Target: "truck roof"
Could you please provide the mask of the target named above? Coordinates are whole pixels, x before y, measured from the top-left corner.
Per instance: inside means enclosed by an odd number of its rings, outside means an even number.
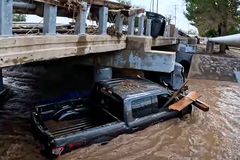
[[[107,88],[107,89],[121,97],[123,99],[125,99],[127,96],[141,93],[146,92],[154,91],[159,90],[164,94],[168,94],[170,93],[167,89],[160,85],[156,83],[146,79],[140,78],[130,77],[132,78],[119,78],[107,80],[100,81],[99,83],[103,86]]]

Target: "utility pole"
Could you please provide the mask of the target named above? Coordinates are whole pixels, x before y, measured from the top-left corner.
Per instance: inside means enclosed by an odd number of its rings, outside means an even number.
[[[158,12],[158,1],[160,0],[157,0],[157,14]]]
[[[176,23],[177,17],[176,17],[177,5],[174,5],[175,11],[175,25],[176,27]]]
[[[152,12],[154,12],[154,1],[156,0],[151,0],[153,1],[152,4]]]

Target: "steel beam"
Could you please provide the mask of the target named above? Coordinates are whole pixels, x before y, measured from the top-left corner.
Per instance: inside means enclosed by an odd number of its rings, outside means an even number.
[[[99,10],[99,21],[98,34],[103,35],[107,34],[107,29],[108,15],[108,8],[106,7],[101,7]]]
[[[78,17],[77,18],[76,24],[75,27],[75,34],[82,35],[86,34],[86,28],[87,12],[87,4],[86,2],[81,2],[83,6],[84,5],[85,10],[81,10]]]
[[[14,0],[13,4],[13,8],[16,9],[36,9],[36,4],[33,4],[21,2],[15,2]]]
[[[57,10],[57,6],[53,6],[48,4],[44,4],[44,18],[43,33],[47,34],[51,34],[52,35],[56,34],[56,26]]]
[[[128,35],[134,35],[135,19],[135,18],[136,17],[132,16],[128,18]]]
[[[147,19],[146,32],[146,36],[151,36],[151,22],[152,20],[151,19]]]
[[[13,13],[12,15],[13,9],[13,0],[0,0],[0,36],[11,36],[12,34],[12,21]]]
[[[143,35],[144,27],[144,18],[142,17],[138,17],[138,35],[142,36]]]

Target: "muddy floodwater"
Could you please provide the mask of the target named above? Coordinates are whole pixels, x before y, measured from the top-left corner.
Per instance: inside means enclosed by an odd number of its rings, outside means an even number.
[[[138,160],[150,160],[179,159],[183,160],[194,159],[215,159],[219,160],[236,159],[240,159],[240,135],[240,85],[236,83],[224,82],[218,82],[202,80],[190,80],[189,85],[189,90],[195,90],[202,94],[201,100],[209,104],[211,107],[209,112],[205,113],[195,109],[192,115],[185,116],[182,120],[176,119],[170,120],[150,127],[144,130],[132,134],[119,136],[107,144],[102,146],[94,145],[76,150],[72,152],[59,157],[58,160],[96,160],[100,159],[105,160],[114,160],[118,159],[125,160],[131,159]],[[44,159],[39,152],[40,146],[35,143],[29,129],[30,123],[29,116],[31,105],[35,103],[34,99],[38,99],[38,95],[31,91],[37,88],[32,85],[22,85],[25,84],[35,84],[34,79],[28,79],[20,84],[16,83],[16,79],[9,78],[4,81],[14,91],[15,96],[7,102],[0,114],[0,159],[7,160],[17,160],[21,159],[28,160],[39,160]]]

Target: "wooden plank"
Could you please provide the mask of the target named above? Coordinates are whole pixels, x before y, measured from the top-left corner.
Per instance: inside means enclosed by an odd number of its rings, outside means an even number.
[[[182,99],[175,103],[169,106],[169,109],[173,110],[177,110],[180,111],[186,107],[191,104],[198,99],[201,95],[196,92],[190,92],[187,96],[182,98]]]

